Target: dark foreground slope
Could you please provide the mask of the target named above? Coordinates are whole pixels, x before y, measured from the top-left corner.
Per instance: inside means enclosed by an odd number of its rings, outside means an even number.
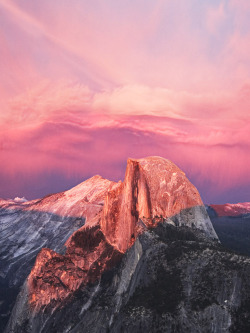
[[[89,332],[93,333],[108,332],[215,332],[250,332],[250,259],[227,251],[219,244],[205,237],[203,232],[185,227],[177,227],[165,222],[157,227],[147,231],[138,237],[135,243],[127,252],[118,265],[103,274],[100,280],[78,289],[67,301],[53,311],[53,305],[36,314],[29,308],[27,293],[27,284],[23,287],[6,332]]]

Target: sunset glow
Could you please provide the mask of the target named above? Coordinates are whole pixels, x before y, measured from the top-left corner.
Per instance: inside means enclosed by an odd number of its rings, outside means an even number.
[[[128,157],[137,158],[157,155],[171,160],[179,166],[198,189],[205,203],[241,202],[250,201],[250,37],[250,4],[248,0],[210,1],[161,1],[113,1],[58,0],[54,1],[10,0],[0,0],[0,169],[0,198],[26,197],[30,199],[67,189],[96,174],[112,180],[122,180]]]

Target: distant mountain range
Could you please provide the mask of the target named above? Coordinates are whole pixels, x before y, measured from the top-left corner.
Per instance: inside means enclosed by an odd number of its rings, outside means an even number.
[[[244,202],[246,203],[229,204],[219,205],[210,205],[210,209],[211,208],[215,211],[216,215],[220,217],[225,216],[236,217],[248,215],[250,214],[250,203],[248,202]]]
[[[245,203],[230,204],[218,205],[214,205],[206,206],[209,216],[212,222],[214,228],[222,244],[226,247],[237,252],[237,253],[244,254],[250,256],[250,203]]]
[[[0,311],[1,315],[0,330],[8,332],[141,332],[250,332],[250,258],[239,254],[250,254],[250,250],[247,241],[250,231],[249,204],[204,206],[197,190],[189,181],[181,170],[170,161],[159,157],[150,157],[137,160],[129,159],[124,181],[117,183],[95,176],[68,191],[49,195],[41,199],[29,201],[22,199],[0,201]]]

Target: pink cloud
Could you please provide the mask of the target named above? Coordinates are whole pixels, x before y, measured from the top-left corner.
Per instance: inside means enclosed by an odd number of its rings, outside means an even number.
[[[134,117],[129,127],[127,118],[127,126],[103,127],[76,127],[69,123],[45,123],[39,127],[16,131],[5,136],[1,150],[0,162],[2,175],[11,183],[21,172],[26,188],[33,185],[28,185],[30,179],[38,176],[36,188],[44,182],[44,175],[49,173],[56,174],[63,174],[66,179],[73,176],[80,180],[95,174],[100,174],[105,177],[117,180],[123,177],[125,164],[128,157],[133,157],[137,158],[150,155],[158,155],[172,160],[183,169],[201,191],[206,200],[212,199],[216,187],[216,195],[241,184],[250,183],[248,168],[250,159],[247,153],[249,147],[229,144],[216,144],[203,142],[192,143],[181,140],[180,135],[175,133],[162,134],[144,129],[144,122],[139,118],[141,129],[133,128]],[[150,123],[154,124],[154,119],[150,118]],[[2,187],[2,192],[8,188]],[[27,196],[27,192],[22,194]]]
[[[250,182],[248,168],[250,161],[248,152],[250,145],[249,133],[250,123],[248,113],[248,85],[234,96],[223,94],[214,97],[172,92],[162,89],[157,90],[146,87],[125,87],[111,92],[95,93],[83,86],[70,86],[61,84],[60,95],[46,85],[34,90],[28,98],[24,95],[13,101],[14,108],[9,118],[14,119],[15,110],[23,110],[21,121],[11,126],[2,125],[0,137],[1,156],[0,161],[1,170],[5,178],[14,179],[20,171],[30,177],[50,173],[63,174],[66,178],[77,177],[83,179],[97,173],[114,180],[123,177],[125,162],[128,157],[141,157],[151,155],[158,155],[171,159],[183,169],[199,188],[206,187],[205,198],[212,198],[215,186],[217,195],[236,186],[243,185]],[[242,116],[236,117],[240,108]],[[136,97],[137,103],[129,104]],[[174,111],[169,112],[169,104]],[[130,105],[134,108],[131,112]]]
[[[31,89],[29,89],[24,93],[17,96],[9,101],[9,111],[6,115],[5,119],[9,122],[9,125],[21,124],[23,125],[31,123],[40,123],[45,120],[53,118],[54,115],[59,113],[62,118],[64,112],[75,112],[80,108],[83,110],[87,109],[89,104],[90,104],[92,92],[84,85],[78,84],[71,84],[67,81],[63,82],[52,82],[48,80],[44,80]]]
[[[209,8],[207,14],[207,26],[209,31],[214,34],[214,32],[215,34],[220,26],[221,26],[225,19],[226,15],[225,8],[225,4],[224,2],[220,2],[216,8]]]
[[[3,133],[8,123],[8,128],[20,127],[24,129],[30,126],[40,126],[43,122],[58,123],[66,123],[85,128],[124,127],[131,127],[137,130],[142,130],[173,136],[178,141],[193,144],[213,145],[218,144],[230,145],[239,144],[249,144],[250,140],[248,135],[250,119],[249,111],[249,89],[247,84],[241,90],[232,94],[218,92],[217,94],[198,94],[174,91],[162,88],[152,88],[145,86],[126,86],[111,90],[96,93],[84,85],[74,84],[67,82],[52,83],[45,81],[25,93],[11,100],[9,110],[2,121]],[[148,117],[139,120],[131,116],[144,116]],[[151,118],[149,116],[157,116]]]

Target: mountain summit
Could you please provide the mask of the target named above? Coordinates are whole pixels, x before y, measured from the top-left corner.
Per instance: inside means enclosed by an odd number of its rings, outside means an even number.
[[[193,208],[192,214],[186,215],[184,213],[183,219],[179,219],[179,224],[185,225],[191,227],[195,227],[204,231],[206,235],[213,238],[217,237],[214,231],[211,223],[205,212],[201,198],[197,190],[189,181],[185,175],[175,164],[168,160],[158,157],[150,157],[142,159],[129,159],[127,163],[127,167],[124,181],[106,196],[103,212],[101,219],[101,227],[109,243],[115,247],[120,251],[125,252],[134,242],[139,233],[146,228],[152,228],[165,219],[176,216],[186,209]]]

